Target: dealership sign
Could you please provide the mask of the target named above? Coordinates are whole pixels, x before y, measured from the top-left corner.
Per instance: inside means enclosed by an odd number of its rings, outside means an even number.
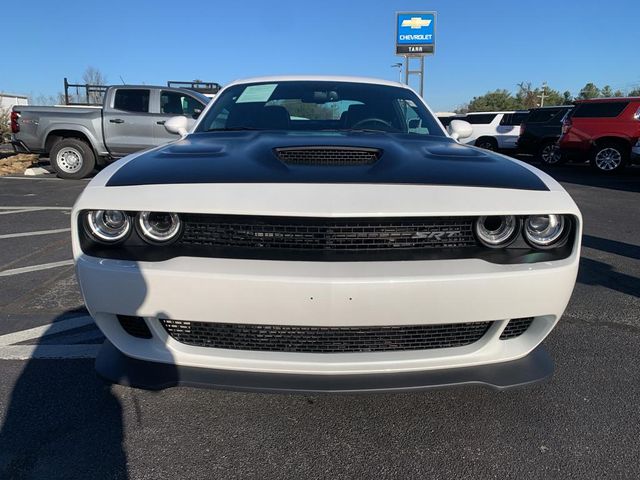
[[[435,34],[436,12],[420,12],[412,13],[402,12],[397,14],[396,37],[396,54],[401,55],[417,56],[433,54],[435,50]]]

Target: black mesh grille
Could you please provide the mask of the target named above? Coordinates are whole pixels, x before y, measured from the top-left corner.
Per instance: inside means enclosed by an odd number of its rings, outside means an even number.
[[[263,252],[276,251],[315,252],[354,252],[361,253],[387,251],[406,251],[410,253],[436,249],[470,247],[477,246],[473,231],[473,217],[381,218],[370,219],[362,218],[337,219],[319,218],[211,215],[184,215],[185,225],[180,244],[188,246],[204,246],[218,248],[236,248],[249,249]]]
[[[533,321],[533,317],[529,317],[525,318],[511,319],[501,334],[500,339],[503,340],[517,337],[523,334],[529,327]]]
[[[151,333],[143,318],[135,316],[116,315],[120,324],[125,331],[129,334],[135,337],[148,339],[152,337]]]
[[[348,166],[369,165],[375,163],[379,158],[381,153],[378,149],[336,147],[332,148],[328,147],[308,148],[284,148],[276,149],[275,152],[278,157],[283,163],[291,165],[343,166]]]
[[[433,349],[464,346],[476,342],[486,333],[492,322],[483,322],[452,324],[375,327],[321,327],[232,324],[180,321],[176,320],[161,320],[162,325],[176,341],[193,346],[239,350],[312,353],[372,352]]]

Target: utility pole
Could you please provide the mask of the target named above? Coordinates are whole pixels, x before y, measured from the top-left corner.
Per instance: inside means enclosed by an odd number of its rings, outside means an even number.
[[[544,107],[544,101],[547,96],[546,93],[547,83],[545,80],[542,85],[542,90],[541,95],[538,96],[539,99],[540,97],[540,107]]]

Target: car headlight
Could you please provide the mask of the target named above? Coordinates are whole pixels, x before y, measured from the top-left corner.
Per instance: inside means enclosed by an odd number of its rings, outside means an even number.
[[[475,231],[478,238],[484,245],[494,248],[504,247],[514,239],[517,235],[518,221],[515,216],[510,215],[508,216],[482,216],[477,219],[475,225]]]
[[[151,212],[145,211],[138,214],[138,229],[143,239],[151,243],[166,243],[175,239],[181,231],[181,221],[179,217],[176,213],[164,212]]]
[[[125,212],[118,210],[93,210],[86,213],[86,227],[88,232],[92,237],[100,242],[111,243],[117,242],[126,238],[130,231],[131,227],[131,222],[128,216]]]
[[[524,232],[526,240],[536,247],[542,248],[550,246],[562,238],[565,228],[565,218],[561,215],[551,214],[549,215],[531,215],[525,219],[524,228]]]

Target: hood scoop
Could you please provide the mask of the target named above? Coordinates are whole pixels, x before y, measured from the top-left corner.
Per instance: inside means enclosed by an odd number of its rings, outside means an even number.
[[[360,166],[371,165],[378,161],[382,154],[382,150],[373,148],[334,146],[304,146],[300,147],[293,147],[275,148],[274,152],[280,161],[287,165],[326,166]]]

